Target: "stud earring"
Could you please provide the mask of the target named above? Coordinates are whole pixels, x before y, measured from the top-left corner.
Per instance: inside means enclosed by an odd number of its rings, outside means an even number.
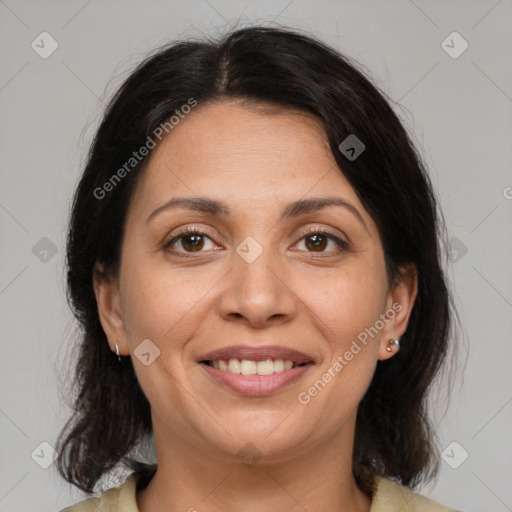
[[[400,340],[398,339],[390,339],[388,342],[388,347],[387,345],[386,350],[389,352],[393,352],[393,348],[391,347],[395,346],[397,347],[397,351],[400,350]]]
[[[115,347],[116,355],[118,356],[118,360],[121,361],[121,358],[119,352],[118,344],[116,342]]]

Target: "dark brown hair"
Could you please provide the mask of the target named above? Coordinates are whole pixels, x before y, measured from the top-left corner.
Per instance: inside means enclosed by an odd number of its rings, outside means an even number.
[[[401,264],[413,263],[418,269],[419,292],[398,354],[387,361],[379,361],[373,380],[358,409],[352,470],[359,485],[368,492],[375,475],[385,476],[411,487],[434,475],[437,467],[433,431],[427,415],[427,393],[446,356],[452,315],[451,300],[441,263],[440,236],[443,227],[430,181],[409,136],[382,93],[348,59],[316,39],[291,30],[252,26],[232,32],[219,40],[177,42],[158,50],[138,66],[113,97],[98,129],[74,197],[67,243],[68,300],[83,332],[75,372],[74,412],[58,437],[58,470],[64,478],[86,492],[92,492],[100,478],[120,463],[149,477],[156,468],[137,457],[136,448],[141,439],[151,438],[152,429],[149,404],[138,383],[129,355],[120,364],[110,349],[99,319],[92,283],[94,263],[101,262],[114,272],[118,270],[125,218],[132,193],[149,157],[142,160],[101,199],[93,192],[104,185],[161,124],[165,122],[193,97],[200,104],[227,98],[305,111],[320,119],[337,164],[378,226],[384,250],[389,279],[396,278]],[[356,159],[348,159],[338,147],[351,133],[364,143],[365,151]]]

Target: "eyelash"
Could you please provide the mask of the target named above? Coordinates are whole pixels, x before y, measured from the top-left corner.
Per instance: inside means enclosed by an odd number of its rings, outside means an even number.
[[[314,234],[317,234],[325,236],[337,245],[337,252],[345,252],[349,250],[349,244],[325,228],[309,228],[306,232],[302,234],[299,240],[300,241]],[[209,233],[202,229],[201,228],[192,226],[193,227],[188,227],[175,235],[163,245],[163,249],[168,251],[171,246],[182,238],[187,236],[196,235],[202,235],[213,241],[213,240]],[[175,254],[185,257],[195,257],[194,254],[204,252],[206,251],[185,252],[177,251],[171,251]],[[320,254],[327,253],[330,251],[323,251],[316,253],[313,251],[306,251],[312,254]]]

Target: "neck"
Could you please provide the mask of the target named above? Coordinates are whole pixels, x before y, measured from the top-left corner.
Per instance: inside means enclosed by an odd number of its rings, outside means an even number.
[[[245,512],[270,512],[286,510],[320,510],[342,512],[369,512],[372,500],[356,486],[351,469],[351,449],[347,453],[342,450],[331,448],[336,444],[329,444],[330,448],[317,449],[290,460],[270,463],[261,460],[252,465],[246,465],[239,460],[226,460],[220,456],[205,456],[204,451],[198,451],[195,447],[181,444],[166,443],[171,447],[181,446],[177,451],[174,447],[164,456],[157,442],[158,468],[150,483],[137,494],[137,505],[140,512],[172,512],[176,511],[219,512],[227,510]]]
[[[372,500],[356,486],[352,473],[352,445],[334,438],[323,445],[282,460],[265,461],[265,457],[250,465],[246,465],[236,457],[228,458],[218,453],[198,448],[197,444],[188,444],[182,439],[169,442],[169,433],[160,439],[155,428],[155,441],[157,449],[158,468],[150,483],[136,495],[139,512],[172,512],[176,511],[219,512],[227,510],[245,512],[274,512],[293,509],[300,510],[320,510],[342,512],[369,512]]]

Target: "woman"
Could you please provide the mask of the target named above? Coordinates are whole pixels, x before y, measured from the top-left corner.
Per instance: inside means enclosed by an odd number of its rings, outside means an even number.
[[[68,240],[68,279],[70,303],[84,331],[75,377],[79,390],[72,417],[59,437],[59,470],[64,478],[90,494],[99,480],[120,463],[133,471],[124,484],[65,510],[117,510],[127,512],[250,510],[444,511],[448,509],[412,492],[414,486],[433,477],[437,467],[432,429],[426,414],[426,395],[447,353],[451,314],[450,297],[440,262],[438,210],[429,180],[408,135],[382,95],[347,59],[315,39],[286,30],[255,27],[232,32],[219,42],[181,42],[162,49],[140,65],[115,95],[99,128],[75,196]],[[156,465],[143,460],[136,448],[154,438]]]

